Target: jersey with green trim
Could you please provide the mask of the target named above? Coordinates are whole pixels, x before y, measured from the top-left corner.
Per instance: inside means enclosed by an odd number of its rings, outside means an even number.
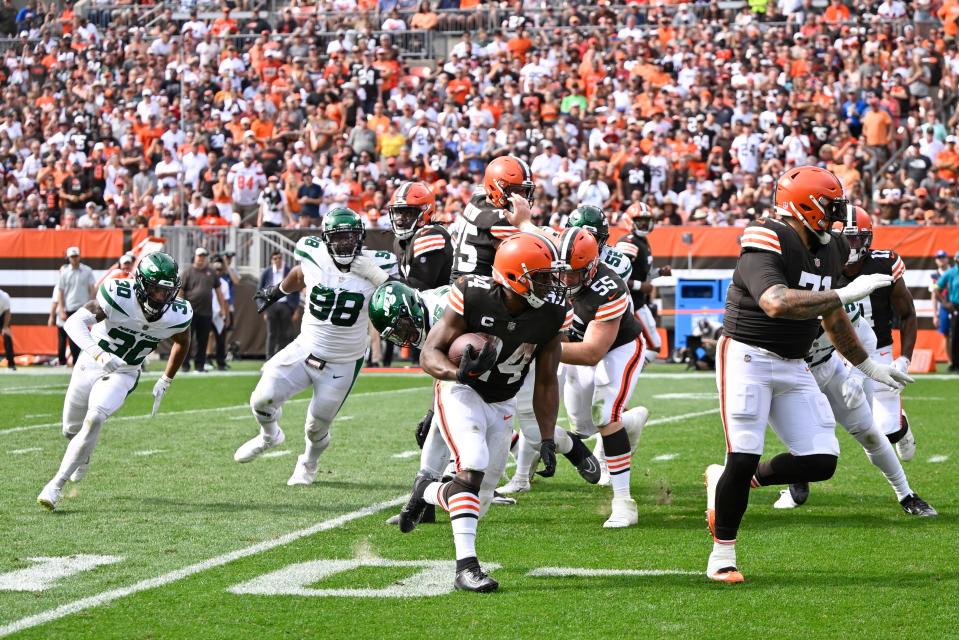
[[[145,358],[154,351],[160,342],[188,329],[193,318],[193,309],[186,299],[175,299],[159,320],[152,322],[147,320],[139,303],[136,299],[132,280],[107,278],[100,286],[97,293],[97,301],[106,318],[92,326],[91,333],[98,346],[124,360],[128,364],[122,369],[139,369]]]
[[[367,302],[376,287],[372,282],[355,273],[361,268],[379,267],[390,275],[397,274],[396,258],[391,252],[364,250],[355,258],[348,272],[341,271],[331,257],[322,239],[307,235],[298,241],[294,253],[302,268],[305,284],[305,308],[300,333],[295,340],[319,359],[335,363],[355,361],[364,356],[369,345]]]
[[[828,335],[820,324],[817,336],[804,359],[811,366],[815,366],[827,362],[835,348]],[[853,302],[845,305],[844,309],[857,333],[860,334],[865,330],[872,331],[867,322],[863,317],[860,306],[858,302]],[[859,327],[860,323],[866,327]]]
[[[427,332],[439,321],[446,309],[450,287],[449,285],[445,285],[436,288],[418,292],[426,307],[427,311],[427,317],[429,324],[427,328]]]
[[[632,267],[631,260],[622,252],[608,245],[603,245],[600,250],[599,256],[600,262],[608,267],[618,276],[627,283],[632,272]]]
[[[885,348],[892,344],[892,331],[895,313],[892,304],[892,294],[894,286],[878,288],[869,296],[861,300],[857,303],[860,307],[862,314],[874,330],[877,340],[877,348]],[[855,277],[871,274],[891,275],[895,282],[904,277],[906,268],[901,258],[894,250],[870,250],[863,260],[859,271]],[[839,282],[842,287],[854,279],[844,273]]]

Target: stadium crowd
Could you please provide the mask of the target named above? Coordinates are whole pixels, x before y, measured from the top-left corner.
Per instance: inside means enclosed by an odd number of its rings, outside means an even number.
[[[390,226],[383,209],[395,184],[414,177],[429,182],[438,196],[439,220],[456,219],[490,159],[509,152],[528,160],[538,185],[533,204],[537,222],[558,222],[578,204],[605,206],[614,217],[638,199],[651,204],[663,225],[744,225],[772,204],[774,178],[790,167],[814,162],[838,174],[853,201],[865,205],[880,224],[954,224],[959,196],[959,119],[955,114],[959,0],[834,0],[752,0],[729,10],[716,3],[581,2],[334,0],[235,14],[234,5],[173,4],[143,21],[142,8],[83,14],[67,2],[59,10],[41,5],[17,10],[6,0],[0,3],[0,31],[8,35],[0,71],[4,89],[0,125],[4,222],[7,227],[86,228],[172,225],[314,227],[329,207],[347,205],[361,212],[370,228]],[[402,54],[411,33],[444,32],[445,38],[423,39],[438,55]]]

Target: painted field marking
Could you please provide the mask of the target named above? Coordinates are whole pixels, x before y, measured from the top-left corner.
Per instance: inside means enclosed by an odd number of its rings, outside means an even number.
[[[929,463],[939,463],[947,461],[949,457],[948,455],[933,455],[928,460]]]
[[[140,581],[128,586],[109,590],[92,596],[79,599],[49,610],[11,622],[0,627],[0,637],[8,636],[18,632],[60,619],[75,613],[95,608],[134,594],[168,585],[199,573],[225,565],[234,561],[271,550],[315,534],[337,528],[356,520],[389,508],[398,506],[406,502],[408,496],[405,494],[393,499],[377,503],[334,518],[316,523],[309,527],[288,533],[276,538],[268,540],[187,566],[156,577]]]
[[[407,450],[392,455],[391,457],[395,459],[405,459],[412,458],[420,454],[420,450]]]
[[[656,576],[679,575],[702,575],[701,571],[662,569],[601,569],[566,567],[539,567],[528,572],[526,576],[535,577],[600,577],[623,576]]]
[[[243,415],[241,416],[237,416],[226,418],[227,421],[241,421],[245,420],[254,421],[253,416],[249,415]]]
[[[283,595],[321,597],[391,598],[430,597],[444,595],[455,591],[450,576],[455,574],[456,563],[452,561],[421,560],[401,561],[372,558],[368,559],[333,560],[318,560],[296,563],[229,588],[228,592],[240,595],[261,595],[272,596]],[[420,570],[383,588],[313,588],[309,586],[335,575],[365,567],[406,567]],[[499,568],[497,564],[484,563],[484,569],[488,571]]]
[[[12,450],[7,453],[13,455],[21,455],[36,452],[42,451],[42,447],[31,447],[25,448]]]
[[[57,586],[58,581],[76,574],[94,569],[99,566],[117,563],[125,559],[121,556],[97,555],[80,555],[57,557],[33,557],[24,559],[33,562],[32,566],[0,574],[0,591],[41,592]]]
[[[336,416],[335,420],[339,422],[340,421],[349,421],[354,419],[354,416],[346,415],[342,416]]]
[[[654,457],[651,461],[669,461],[675,459],[679,455],[674,453],[669,453],[665,454],[661,454]]]
[[[49,413],[41,413],[39,414],[27,414],[23,417],[27,419],[33,418],[48,417],[55,414]]]
[[[214,407],[165,412],[161,412],[158,416],[167,417],[201,414],[213,412],[226,412],[244,409],[249,410],[249,403],[220,407]],[[348,397],[347,401],[357,397],[373,395],[379,396],[424,391],[432,391],[432,387],[422,386],[388,390],[363,392],[352,394]],[[0,431],[0,436],[16,433],[63,426],[60,422],[47,423],[8,428]],[[114,417],[109,420],[111,424],[123,421],[137,420],[150,417],[150,414],[139,414],[135,415]],[[310,398],[297,398],[287,402],[287,405],[310,402]]]
[[[719,413],[720,409],[717,407],[711,409],[688,413],[662,417],[653,419],[648,422],[646,426],[651,426],[659,424],[663,424],[682,421],[691,418],[699,417]]]
[[[667,393],[652,395],[653,399],[662,400],[715,400],[718,396],[716,392],[684,392],[680,393]]]
[[[260,457],[263,458],[274,458],[289,455],[293,453],[291,450],[275,450],[263,453]]]
[[[159,454],[164,452],[167,450],[143,450],[139,451],[135,451],[132,455],[142,457],[147,457]]]

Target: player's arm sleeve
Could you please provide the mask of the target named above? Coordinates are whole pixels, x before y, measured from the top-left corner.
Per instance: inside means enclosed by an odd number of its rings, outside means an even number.
[[[412,253],[407,280],[410,286],[420,290],[432,287],[440,279],[443,270],[453,252],[452,244],[442,235],[436,234],[416,238],[413,244]]]
[[[901,257],[895,251],[890,251],[890,258],[892,261],[891,273],[894,283],[904,277],[906,269],[904,262]]]
[[[595,321],[609,321],[620,317],[628,310],[631,298],[624,288],[616,298],[599,306],[594,317]]]
[[[780,285],[788,286],[786,279],[782,255],[763,250],[749,250],[744,252],[739,259],[737,269],[751,297],[758,302],[765,291],[775,285]]]
[[[465,278],[461,277],[456,282],[452,283],[447,294],[446,309],[450,310],[460,316],[464,316],[464,302]]]

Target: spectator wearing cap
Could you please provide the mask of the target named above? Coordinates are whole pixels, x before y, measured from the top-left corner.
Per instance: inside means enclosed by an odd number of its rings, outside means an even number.
[[[63,329],[62,324],[68,317],[96,296],[96,279],[92,269],[80,261],[80,247],[72,246],[66,250],[67,263],[60,268],[57,286],[57,307],[59,319],[58,326],[58,360],[61,365],[67,364],[66,353],[66,346],[68,343],[74,365],[80,353],[79,347],[69,337]]]
[[[77,221],[77,228],[82,229],[98,229],[106,226],[103,220],[100,212],[97,208],[96,204],[92,202],[87,202],[84,213]]]
[[[590,205],[602,208],[605,208],[610,198],[610,191],[608,185],[600,179],[600,172],[596,169],[591,169],[587,179],[580,184],[576,193],[576,198],[579,205]]]
[[[256,227],[265,227],[276,228],[290,225],[292,222],[285,194],[279,187],[279,178],[274,175],[267,178],[267,186],[260,194],[258,200],[259,209],[256,223]]]
[[[199,373],[205,372],[207,347],[213,324],[213,297],[217,297],[220,317],[225,320],[228,314],[229,306],[219,286],[220,279],[208,262],[209,251],[205,248],[200,247],[195,250],[193,263],[180,272],[181,286],[178,296],[190,302],[194,312],[191,328],[192,336],[191,344],[195,349],[194,354],[195,370]],[[188,358],[183,365],[186,371],[190,371],[190,363]]]
[[[293,337],[294,321],[294,313],[299,307],[299,293],[295,292],[280,298],[277,303],[268,308],[264,315],[267,327],[266,352],[266,359],[270,358],[289,344]],[[290,266],[285,264],[281,251],[274,251],[271,256],[271,264],[261,274],[259,282],[260,289],[271,286],[278,286],[290,271]]]
[[[300,187],[297,194],[300,210],[300,226],[318,226],[321,220],[321,207],[324,201],[325,191],[319,168],[309,172],[304,171],[304,182]]]
[[[258,201],[259,196],[266,183],[266,177],[261,166],[255,162],[253,151],[246,149],[241,154],[241,161],[233,165],[229,170],[228,179],[231,188],[234,218],[235,222],[241,225],[253,223],[259,210]]]
[[[931,273],[932,282],[929,287],[932,303],[932,319],[938,333],[943,336],[943,343],[950,365],[952,365],[951,352],[949,346],[950,324],[950,314],[948,309],[942,302],[936,288],[939,280],[950,268],[949,256],[945,250],[940,249],[935,254],[935,270]],[[948,291],[943,291],[944,295],[948,295]]]
[[[949,312],[950,336],[949,344],[950,352],[950,359],[949,373],[959,373],[959,251],[954,258],[955,263],[940,276],[934,287],[935,294],[939,296],[939,303]]]
[[[556,186],[554,183],[554,179],[560,170],[561,164],[561,157],[555,151],[553,143],[548,140],[544,140],[541,144],[542,152],[533,158],[530,168],[537,187],[543,189],[544,192],[551,197],[556,196]]]
[[[89,180],[78,161],[68,165],[67,175],[61,180],[59,198],[64,204],[66,210],[76,218],[84,214],[86,202],[93,196]]]
[[[939,153],[935,162],[936,174],[937,178],[941,183],[950,184],[955,184],[959,170],[959,150],[957,150],[957,137],[953,135],[948,135],[946,139],[945,147]]]

